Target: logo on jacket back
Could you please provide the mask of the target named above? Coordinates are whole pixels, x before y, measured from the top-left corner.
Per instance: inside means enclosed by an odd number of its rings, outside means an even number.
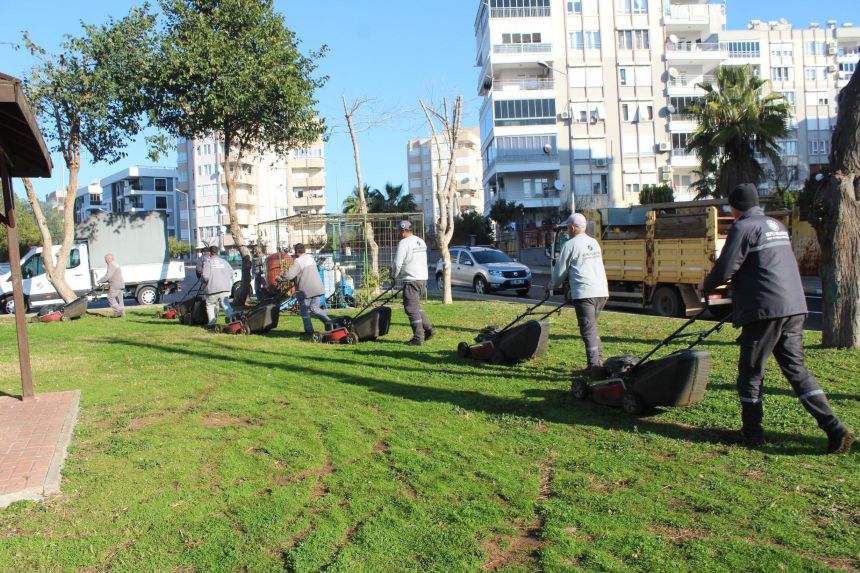
[[[766,222],[767,226],[773,231],[779,231],[780,227],[778,222],[772,219],[768,219]]]

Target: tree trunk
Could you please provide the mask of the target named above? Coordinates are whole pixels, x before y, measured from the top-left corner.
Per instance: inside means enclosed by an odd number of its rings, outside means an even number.
[[[224,141],[225,157],[224,172],[227,189],[229,222],[229,228],[235,244],[239,250],[242,260],[250,259],[250,251],[238,223],[237,194],[237,180],[240,170],[241,148],[234,159],[232,155],[232,148],[233,138],[225,134]],[[246,303],[250,289],[250,272],[246,273],[243,272],[239,287],[236,292],[232,303],[237,306],[242,306]],[[215,144],[217,149],[218,142],[217,138]],[[216,182],[217,186],[221,182]]]
[[[65,280],[65,272],[74,237],[74,209],[80,160],[79,151],[63,152],[69,172],[69,179],[64,200],[63,227],[63,236],[60,248],[56,257],[51,256],[54,244],[30,181],[25,179],[25,187],[29,201],[33,209],[42,237],[43,261],[48,279],[60,297],[67,303],[71,302],[77,298],[74,292]]]
[[[822,254],[820,269],[823,291],[823,310],[822,336],[824,347],[847,348],[860,348],[860,267],[857,263],[860,258],[860,76],[855,71],[849,83],[838,95],[839,108],[836,126],[831,142],[830,175],[821,182],[816,190],[810,221],[816,230]]]
[[[367,201],[364,192],[361,169],[359,147],[356,132],[354,126],[352,117],[359,104],[354,105],[351,111],[348,107],[345,98],[342,97],[345,117],[350,135],[354,153],[355,165],[359,203],[359,213],[366,216],[368,212]],[[380,282],[377,279],[379,264],[379,250],[375,238],[373,227],[371,223],[365,220],[364,226],[365,236],[365,240],[370,250],[371,258],[371,264],[368,273],[373,275],[372,284],[376,285]],[[378,288],[375,287],[373,295],[378,293]]]
[[[449,244],[453,236],[456,199],[455,189],[456,185],[455,160],[456,148],[459,138],[461,123],[462,97],[458,97],[453,106],[451,119],[447,115],[447,105],[444,106],[442,115],[434,111],[432,115],[442,122],[447,143],[450,154],[447,168],[445,185],[439,185],[437,172],[436,196],[440,212],[437,228],[437,233],[440,251],[443,261],[443,304],[452,304],[453,300],[451,288],[451,274]],[[421,102],[422,107],[432,131],[432,141],[437,145],[437,155],[441,172],[441,157],[438,139],[430,109]]]

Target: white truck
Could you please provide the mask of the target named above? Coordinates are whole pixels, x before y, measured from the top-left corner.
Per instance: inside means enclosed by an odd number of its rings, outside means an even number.
[[[98,213],[92,215],[75,228],[76,238],[69,255],[65,276],[67,282],[77,296],[81,296],[94,289],[97,282],[106,272],[105,255],[111,252],[121,267],[125,285],[125,297],[134,298],[141,304],[156,304],[162,296],[179,290],[185,278],[184,262],[170,260],[167,247],[167,227],[164,213],[155,211],[130,215]],[[24,295],[27,310],[63,302],[49,281],[44,267],[42,247],[34,247],[22,258],[21,265]],[[11,272],[0,275],[0,312],[14,313]],[[105,297],[107,293],[97,293],[93,298]],[[60,248],[54,246],[54,257]]]

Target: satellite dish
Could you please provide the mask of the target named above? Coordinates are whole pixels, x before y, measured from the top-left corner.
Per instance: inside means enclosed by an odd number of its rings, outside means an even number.
[[[676,107],[670,104],[666,107],[666,111],[670,114],[672,114],[676,112]]]
[[[676,44],[679,42],[679,38],[674,34],[670,34],[668,38],[670,43],[675,44]]]
[[[488,91],[492,88],[493,82],[493,78],[489,76],[485,76],[483,80],[482,85],[483,89]]]
[[[543,148],[543,152],[547,155],[551,154],[553,150],[552,144],[546,143]]]
[[[671,79],[677,79],[679,73],[677,69],[673,67],[669,67],[667,71],[668,75]]]
[[[553,184],[554,189],[557,191],[563,191],[565,188],[565,183],[560,180],[556,179]]]

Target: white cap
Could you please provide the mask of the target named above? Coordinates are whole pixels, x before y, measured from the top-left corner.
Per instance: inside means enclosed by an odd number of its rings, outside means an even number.
[[[572,226],[581,229],[585,229],[587,226],[587,221],[584,215],[580,213],[574,213],[567,218],[561,225],[568,226]]]

